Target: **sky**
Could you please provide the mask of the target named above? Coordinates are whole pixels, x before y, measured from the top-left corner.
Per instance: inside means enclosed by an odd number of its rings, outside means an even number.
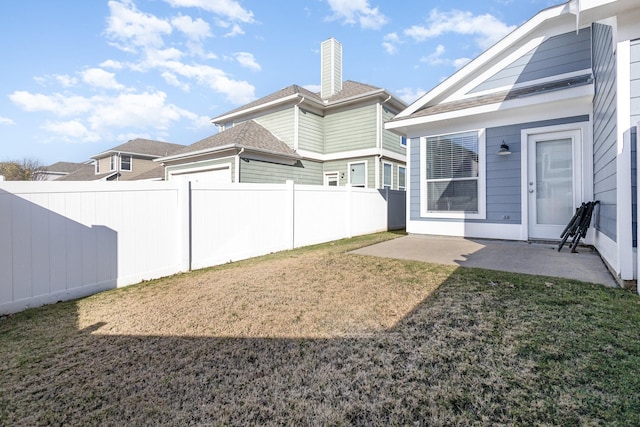
[[[320,74],[320,43],[334,36],[343,46],[343,78],[387,89],[409,104],[543,9],[563,2],[557,0],[138,0],[20,0],[0,3],[0,161],[31,159],[46,165],[59,161],[82,162],[99,153],[138,137],[189,145],[218,132],[210,119],[244,104],[294,84],[319,92]]]

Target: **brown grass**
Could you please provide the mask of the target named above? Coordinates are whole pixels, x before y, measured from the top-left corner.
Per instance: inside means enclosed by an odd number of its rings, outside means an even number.
[[[582,333],[560,321],[539,331],[541,298],[557,300],[553,293],[571,286],[618,296],[615,291],[584,284],[560,284],[540,278],[352,255],[345,251],[392,236],[381,234],[247,261],[150,282],[72,302],[31,310],[0,321],[0,425],[9,425],[405,425],[597,425],[612,419],[598,408],[612,405],[622,419],[638,420],[639,409],[625,399],[623,390],[612,393],[593,379],[583,388],[577,374],[567,376],[566,369],[550,370],[539,354],[561,357],[570,346],[558,337],[546,342],[545,337],[555,329],[565,328],[559,336]],[[638,377],[626,378],[632,390],[640,384]],[[637,332],[632,334],[632,351],[640,340]],[[567,309],[548,314],[557,321]],[[626,319],[638,330],[639,318]],[[602,314],[610,318],[610,307]]]

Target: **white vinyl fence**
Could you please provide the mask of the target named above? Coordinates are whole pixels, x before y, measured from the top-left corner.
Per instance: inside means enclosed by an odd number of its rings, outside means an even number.
[[[0,187],[0,314],[16,312],[28,307],[81,297],[101,291],[193,269],[201,268],[307,245],[402,227],[398,219],[405,211],[404,193],[345,187],[302,186],[292,184],[232,184],[224,187],[203,182],[1,182]]]

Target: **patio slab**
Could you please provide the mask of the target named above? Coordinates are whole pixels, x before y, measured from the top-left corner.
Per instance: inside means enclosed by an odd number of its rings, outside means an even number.
[[[597,252],[589,247],[578,247],[578,253],[571,253],[571,249],[566,244],[559,253],[555,244],[506,241],[423,235],[409,235],[356,250],[355,254],[420,261],[441,264],[483,268],[494,270],[574,279],[586,282],[597,283],[616,288],[618,285]]]

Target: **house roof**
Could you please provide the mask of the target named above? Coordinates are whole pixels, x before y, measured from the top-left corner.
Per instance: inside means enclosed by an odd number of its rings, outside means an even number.
[[[512,90],[508,93],[504,92],[462,100],[447,100],[469,81],[473,77],[486,70],[500,59],[505,52],[530,38],[534,32],[544,27],[554,20],[561,20],[567,24],[573,24],[575,29],[589,26],[591,22],[611,16],[616,13],[638,7],[637,0],[594,0],[578,2],[571,0],[566,3],[544,9],[531,18],[505,37],[413,103],[397,115],[389,124],[388,129],[399,128],[402,119],[424,116],[440,112],[468,108],[471,103],[475,102],[481,105],[494,102],[501,102],[500,97],[511,99],[516,96],[524,96],[529,87]]]
[[[391,119],[389,123],[399,120],[403,120],[409,118],[421,117],[454,111],[502,102],[557,90],[587,85],[593,83],[593,77],[590,75],[584,75],[575,77],[548,82],[524,87],[512,90],[506,90],[486,95],[463,99],[461,100],[436,104],[432,106],[425,107],[408,116]]]
[[[83,167],[85,165],[82,163],[77,163],[60,161],[52,164],[44,168],[45,171],[51,173],[56,173],[67,174],[75,171]]]
[[[164,166],[160,165],[151,169],[145,172],[139,174],[132,177],[131,176],[132,180],[153,180],[164,179]],[[120,175],[123,176],[125,175]]]
[[[185,157],[185,155],[200,154],[208,153],[230,148],[241,149],[246,149],[291,158],[298,158],[300,157],[294,150],[268,130],[253,120],[249,120],[241,123],[212,136],[205,138],[170,155],[160,159],[161,161]]]
[[[92,164],[83,164],[80,168],[58,179],[58,181],[89,181],[100,180],[105,178],[115,173],[113,171],[100,174],[95,174],[95,166]]]
[[[136,138],[125,143],[117,146],[91,157],[91,158],[96,159],[101,158],[113,153],[123,153],[148,157],[160,157],[169,155],[185,147],[184,145],[140,138]]]
[[[297,102],[302,99],[307,102],[311,102],[316,104],[321,108],[329,108],[347,101],[365,98],[369,96],[383,96],[393,98],[395,103],[401,108],[406,107],[406,104],[398,98],[394,97],[384,89],[370,85],[353,81],[344,81],[341,91],[329,98],[323,99],[319,94],[294,84],[264,97],[225,113],[212,119],[212,123],[218,124],[222,124],[226,121],[260,109],[272,105],[292,101]]]

